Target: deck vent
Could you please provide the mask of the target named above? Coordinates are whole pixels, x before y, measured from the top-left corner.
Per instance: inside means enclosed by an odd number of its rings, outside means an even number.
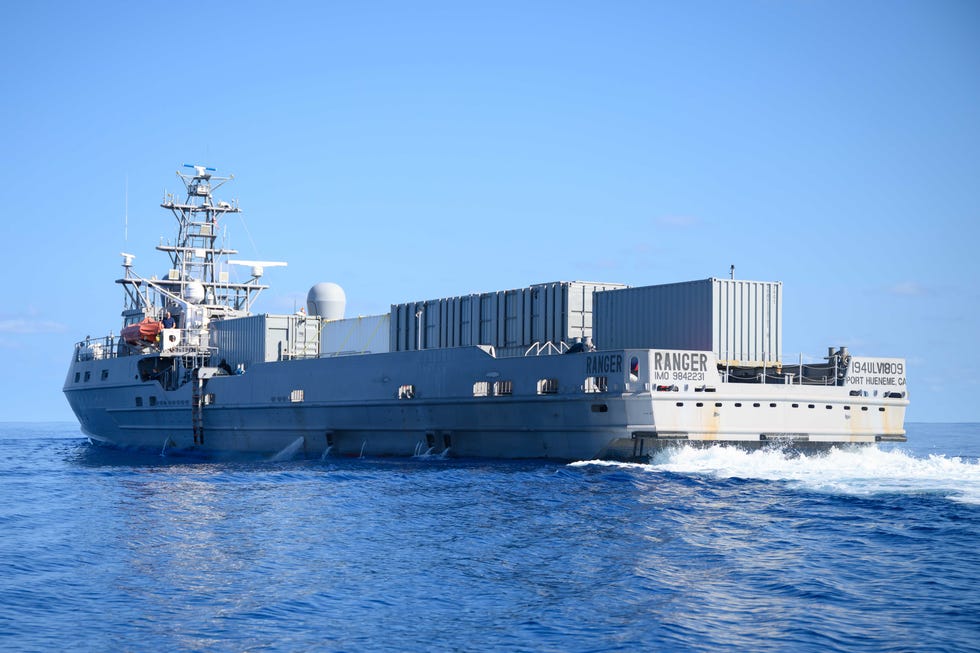
[[[550,378],[539,379],[537,383],[537,394],[557,394],[559,385],[558,384],[558,379]]]
[[[413,399],[415,396],[415,389],[414,385],[410,384],[402,385],[398,388],[397,399]]]
[[[604,376],[589,376],[591,377],[586,377],[583,389],[587,393],[603,393],[608,392],[608,377]]]

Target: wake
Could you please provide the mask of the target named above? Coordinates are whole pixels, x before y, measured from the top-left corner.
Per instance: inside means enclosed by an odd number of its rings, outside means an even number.
[[[571,465],[609,465],[643,469],[654,472],[668,472],[725,479],[734,478],[780,481],[809,490],[848,495],[903,494],[941,495],[951,500],[980,506],[980,462],[942,455],[930,455],[926,458],[917,458],[902,450],[881,450],[875,447],[832,449],[826,453],[806,455],[775,449],[748,450],[724,446],[700,448],[686,446],[657,453],[648,464],[634,464],[599,461],[578,462]]]

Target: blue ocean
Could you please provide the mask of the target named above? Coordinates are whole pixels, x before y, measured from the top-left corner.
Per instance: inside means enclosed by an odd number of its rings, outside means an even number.
[[[908,444],[807,456],[785,452],[679,448],[643,464],[522,462],[447,459],[205,460],[107,450],[91,446],[74,424],[3,424],[0,429],[0,649],[20,651],[980,651],[980,424],[910,424]]]

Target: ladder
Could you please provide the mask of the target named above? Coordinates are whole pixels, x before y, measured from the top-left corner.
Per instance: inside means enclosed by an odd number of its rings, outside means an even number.
[[[198,378],[195,381],[194,391],[192,395],[192,426],[194,442],[195,445],[204,445],[204,428],[203,411],[205,403],[205,397],[204,390],[206,379]]]

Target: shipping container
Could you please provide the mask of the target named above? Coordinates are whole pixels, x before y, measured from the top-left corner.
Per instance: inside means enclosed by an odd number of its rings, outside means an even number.
[[[302,358],[316,357],[319,351],[321,321],[319,317],[303,315],[254,315],[246,317],[212,321],[209,326],[210,346],[217,348],[219,361],[223,359],[234,368],[240,364],[246,366],[257,363]]]
[[[321,331],[320,356],[329,356],[389,352],[390,314],[364,316],[339,320],[324,321]]]
[[[583,282],[553,282],[517,289],[391,305],[390,342],[392,351],[480,345],[492,345],[500,351],[515,351],[524,350],[536,343],[570,344],[575,338],[588,338],[592,336],[593,293],[597,290],[624,288],[622,284]]]
[[[721,363],[756,365],[778,363],[781,357],[782,343],[782,283],[710,278],[704,280],[597,292],[594,299],[593,326],[595,344],[602,349],[653,348],[714,351]]]

